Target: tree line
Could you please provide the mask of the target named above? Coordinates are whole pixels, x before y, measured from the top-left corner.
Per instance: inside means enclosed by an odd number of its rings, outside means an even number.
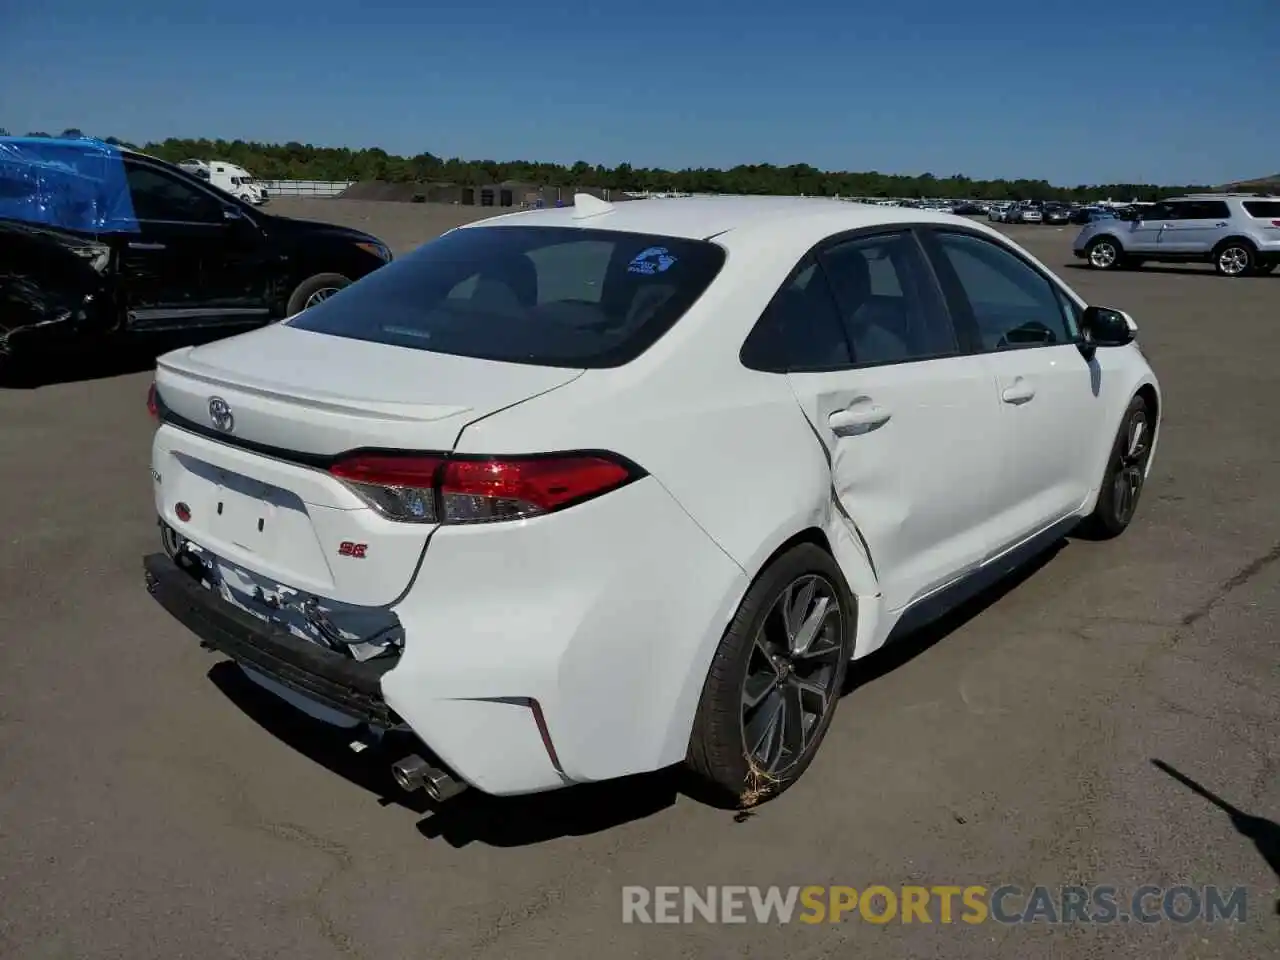
[[[218,140],[172,138],[139,146],[108,136],[105,141],[130,147],[174,163],[191,158],[223,160],[246,168],[258,178],[339,181],[444,182],[468,186],[496,185],[508,181],[554,187],[596,187],[627,191],[904,198],[968,198],[982,200],[1059,200],[1086,201],[1106,199],[1151,201],[1210,188],[1204,185],[1159,185],[1130,183],[1053,185],[1044,180],[975,179],[962,175],[895,175],[876,172],[824,171],[809,165],[743,164],[727,169],[701,167],[671,170],[622,164],[612,167],[580,161],[571,165],[522,160],[512,161],[445,159],[425,151],[413,156],[398,156],[376,147],[360,149],[321,147],[292,141],[282,144]],[[79,129],[68,129],[60,136],[80,136]],[[49,136],[40,131],[27,136]]]

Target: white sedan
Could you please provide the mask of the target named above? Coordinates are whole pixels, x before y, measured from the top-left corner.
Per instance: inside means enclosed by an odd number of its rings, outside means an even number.
[[[392,768],[401,786],[445,799],[468,786],[498,796],[542,791],[685,763],[728,802],[751,803],[782,791],[805,771],[830,726],[848,664],[956,604],[1084,521],[1100,536],[1116,536],[1131,522],[1159,434],[1161,392],[1125,313],[1088,304],[1025,250],[987,226],[925,211],[799,198],[695,198],[607,203],[580,195],[574,207],[517,213],[456,229],[302,313],[261,330],[161,357],[149,404],[159,423],[153,447],[154,494],[165,549],[145,559],[148,589],[205,643],[237,660],[253,680],[322,721],[352,728],[353,739],[412,742]]]

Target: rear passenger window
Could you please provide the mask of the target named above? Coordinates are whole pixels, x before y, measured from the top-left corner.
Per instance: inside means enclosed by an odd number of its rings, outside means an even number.
[[[1226,201],[1191,201],[1180,204],[1183,209],[1180,218],[1190,220],[1204,220],[1208,219],[1225,220],[1231,215]]]
[[[1246,201],[1242,205],[1246,213],[1253,218],[1264,219],[1280,219],[1280,201]]]
[[[852,358],[836,304],[826,277],[815,261],[807,260],[775,296],[745,342],[741,354],[742,363],[752,369],[773,372],[834,369],[851,364]]]
[[[915,238],[906,232],[855,239],[823,252],[822,261],[836,296],[856,364],[865,365],[914,361],[955,354],[959,349],[949,317],[937,296],[925,261]]]
[[[976,325],[981,348],[985,351],[1064,344],[1076,340],[1074,324],[1069,322],[1057,289],[1048,279],[1021,259],[993,242],[972,235],[940,232],[934,235],[944,262],[939,268],[950,267]]]

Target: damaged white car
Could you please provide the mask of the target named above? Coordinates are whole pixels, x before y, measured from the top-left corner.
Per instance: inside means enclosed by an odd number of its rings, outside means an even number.
[[[541,791],[685,763],[731,803],[778,794],[805,771],[829,728],[849,663],[957,603],[1084,520],[1105,537],[1121,533],[1133,518],[1159,432],[1161,394],[1125,313],[1087,304],[1024,250],[986,226],[924,211],[812,199],[722,198],[607,203],[580,195],[572,208],[516,213],[454,230],[294,317],[245,335],[161,357],[153,390],[155,501],[166,549],[144,559],[149,590],[205,643],[237,660],[256,681],[320,719],[374,734],[411,732],[417,747],[393,766],[400,785],[444,799],[468,787],[499,795]]]

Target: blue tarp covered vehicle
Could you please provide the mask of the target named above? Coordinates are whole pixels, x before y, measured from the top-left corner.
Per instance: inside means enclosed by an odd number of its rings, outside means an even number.
[[[63,140],[59,139],[0,137],[0,218],[88,233],[137,233],[140,229],[132,204],[122,154],[115,146],[92,139]]]
[[[270,215],[162,160],[97,140],[0,137],[0,369],[18,370],[17,357],[62,357],[65,351],[87,350],[93,355],[113,345],[165,337],[196,339],[252,328],[296,313],[377,269],[392,258],[387,245],[361,230]]]

